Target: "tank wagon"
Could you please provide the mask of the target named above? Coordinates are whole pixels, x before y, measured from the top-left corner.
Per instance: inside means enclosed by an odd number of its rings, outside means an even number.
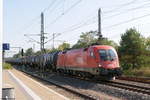
[[[60,73],[75,74],[75,75],[84,76],[100,76],[113,77],[121,75],[122,71],[121,72],[121,68],[119,65],[119,61],[118,56],[116,51],[113,47],[105,45],[94,45],[86,48],[76,49],[72,50],[60,51],[50,53],[37,56],[31,56],[18,59],[12,60],[7,61],[7,62],[20,65],[21,64],[25,66],[30,66],[28,67],[34,68],[45,71],[45,70],[49,70],[56,71]]]

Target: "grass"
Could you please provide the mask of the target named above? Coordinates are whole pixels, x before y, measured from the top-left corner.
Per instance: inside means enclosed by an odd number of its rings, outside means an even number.
[[[150,77],[150,67],[142,67],[138,69],[134,69],[124,70],[124,75],[129,76],[143,77]]]
[[[11,64],[5,63],[3,65],[3,69],[12,69],[13,67],[12,68]]]

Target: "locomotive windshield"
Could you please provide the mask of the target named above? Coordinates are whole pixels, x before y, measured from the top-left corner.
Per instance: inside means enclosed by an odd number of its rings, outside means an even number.
[[[111,61],[115,59],[116,57],[116,55],[114,51],[110,49],[108,50],[102,49],[100,50],[99,51],[100,59],[106,61],[107,60],[111,60]]]

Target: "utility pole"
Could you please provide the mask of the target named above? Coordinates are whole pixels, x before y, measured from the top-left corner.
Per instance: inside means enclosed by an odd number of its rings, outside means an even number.
[[[5,50],[2,51],[2,62],[4,62],[2,63],[3,64],[5,63]],[[3,65],[2,65],[3,66]]]
[[[35,50],[35,44],[33,44],[33,53]]]
[[[98,39],[101,40],[103,36],[102,37],[101,28],[101,8],[99,8],[98,13]]]
[[[41,42],[40,46],[41,44],[41,51],[45,50],[44,49],[44,37],[45,39],[44,34],[44,15],[42,11],[41,16],[41,37],[40,38]]]
[[[54,43],[55,33],[53,33],[53,50],[54,48]]]
[[[48,34],[49,33],[45,33],[44,30],[44,14],[45,13],[41,12],[41,29],[40,34],[24,34],[24,36],[26,36],[30,39],[34,41],[32,42],[35,42],[39,44],[40,44],[40,49],[43,54],[45,52],[44,45],[44,44],[48,43],[44,41],[46,40],[44,39],[48,38],[44,36],[44,34]],[[29,37],[29,35],[32,36],[36,36],[34,35],[39,36],[40,36],[40,42],[34,39]]]
[[[53,40],[53,44],[52,48],[54,49],[54,42],[55,40],[54,39],[62,33],[53,33],[52,37],[53,38],[49,40]]]

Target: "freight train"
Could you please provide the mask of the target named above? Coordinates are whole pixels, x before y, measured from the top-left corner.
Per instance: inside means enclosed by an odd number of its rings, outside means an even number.
[[[94,77],[92,76],[98,77],[98,76],[110,78],[115,78],[113,77],[118,76],[122,73],[120,65],[119,67],[119,63],[118,56],[116,51],[113,47],[105,45],[94,45],[86,48],[77,49],[61,51],[54,52],[41,55],[37,56],[31,56],[7,60],[7,62],[12,64],[23,65],[26,67],[28,67],[39,70],[40,71],[47,71],[49,70],[54,71],[60,73],[66,73],[70,75],[75,75],[87,77]]]

